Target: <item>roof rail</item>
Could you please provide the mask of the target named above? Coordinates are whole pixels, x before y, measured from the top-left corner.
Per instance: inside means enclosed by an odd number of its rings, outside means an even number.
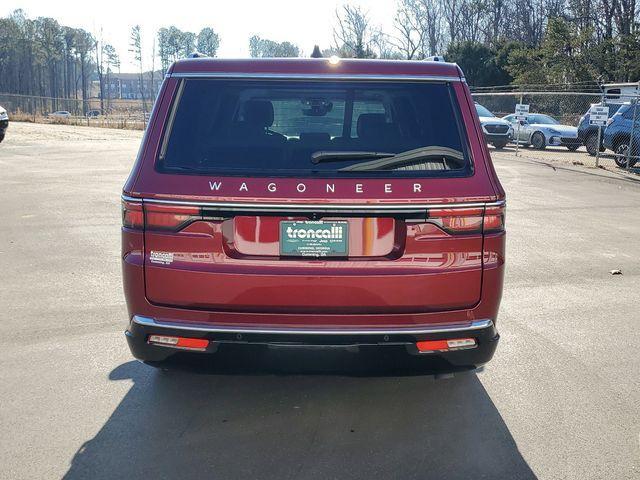
[[[201,53],[197,51],[195,51],[193,52],[186,57],[189,58],[204,58],[208,57],[208,55]]]
[[[433,55],[435,56],[430,56],[425,58],[425,61],[444,62],[445,62],[445,60],[444,56],[438,55]]]

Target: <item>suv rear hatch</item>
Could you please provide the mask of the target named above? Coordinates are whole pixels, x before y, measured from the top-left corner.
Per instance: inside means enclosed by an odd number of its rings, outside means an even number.
[[[166,126],[151,167],[145,167],[135,188],[145,197],[143,207],[146,296],[150,302],[163,306],[233,312],[335,314],[415,313],[470,308],[479,302],[482,282],[483,232],[502,228],[502,209],[489,202],[496,198],[483,165],[475,165],[471,158],[483,152],[468,139],[469,132],[477,135],[468,112],[458,106],[463,87],[446,82],[261,80],[257,79],[171,79],[166,87],[171,102],[166,109]]]

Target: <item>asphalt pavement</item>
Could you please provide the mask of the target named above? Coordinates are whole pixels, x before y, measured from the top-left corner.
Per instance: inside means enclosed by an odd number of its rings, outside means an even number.
[[[494,360],[481,371],[439,380],[421,371],[390,371],[384,366],[401,360],[364,352],[255,350],[229,351],[215,364],[163,373],[132,360],[122,335],[127,321],[120,276],[120,191],[139,146],[140,132],[13,123],[0,147],[0,415],[0,479],[196,478],[245,479],[445,479],[635,479],[640,478],[640,322],[638,299],[640,279],[640,181],[596,169],[515,157],[510,151],[494,153],[495,166],[508,195],[507,271],[501,313],[497,323],[502,337]]]

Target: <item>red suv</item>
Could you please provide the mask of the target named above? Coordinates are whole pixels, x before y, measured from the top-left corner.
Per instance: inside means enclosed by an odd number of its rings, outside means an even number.
[[[492,358],[499,337],[495,325],[503,286],[505,196],[492,165],[474,104],[460,68],[444,62],[311,59],[218,60],[200,58],[179,61],[170,68],[158,97],[136,162],[123,190],[122,260],[124,285],[130,321],[126,334],[133,356],[155,366],[181,351],[212,353],[225,343],[261,344],[404,347],[409,354],[442,357],[453,367],[479,366]]]

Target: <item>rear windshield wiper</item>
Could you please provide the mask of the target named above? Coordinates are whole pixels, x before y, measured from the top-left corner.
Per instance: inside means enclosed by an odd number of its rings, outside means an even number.
[[[357,159],[378,159],[396,156],[396,154],[388,152],[360,151],[316,151],[311,155],[312,163],[316,164],[324,162],[341,161]]]
[[[370,171],[402,166],[426,160],[441,160],[445,169],[449,168],[446,165],[447,161],[452,161],[459,164],[463,164],[465,159],[462,151],[442,146],[429,146],[403,152],[390,156],[381,157],[377,159],[365,162],[358,163],[340,169],[337,171]]]

